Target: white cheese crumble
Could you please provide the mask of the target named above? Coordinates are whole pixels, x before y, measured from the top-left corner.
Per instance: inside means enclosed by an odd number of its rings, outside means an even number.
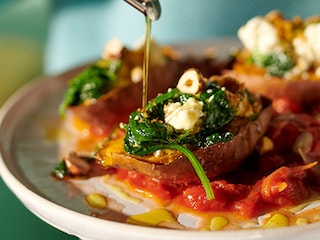
[[[102,58],[105,59],[116,58],[114,57],[119,58],[124,47],[121,41],[120,40],[115,38],[116,39],[112,39],[105,44],[102,54]]]
[[[293,68],[285,73],[284,78],[287,79],[294,79],[298,77],[305,79],[309,78],[308,72],[313,69],[316,76],[320,77],[320,22],[294,22],[294,20],[286,20],[281,17],[283,16],[273,16],[278,18],[277,22],[272,21],[268,17],[258,16],[251,19],[238,30],[238,36],[244,46],[245,49],[254,54],[270,54],[276,52],[287,52],[294,62]]]
[[[169,103],[164,106],[165,120],[165,122],[172,126],[173,127],[178,130],[194,130],[195,127],[201,123],[201,117],[205,115],[204,114],[202,110],[203,104],[203,102],[199,101],[192,97],[191,97],[187,99],[187,101],[183,104],[179,103],[181,102]]]
[[[315,23],[317,24],[311,24],[305,29],[304,34],[306,37],[308,44],[310,47],[312,51],[314,57],[314,61],[317,63],[320,63],[320,23]]]
[[[139,66],[137,66],[133,68],[130,73],[131,77],[131,81],[134,83],[138,83],[138,82],[142,81],[143,75],[143,69]]]
[[[311,24],[305,28],[304,32],[300,35],[298,37],[294,38],[292,42],[297,59],[296,65],[291,71],[287,73],[285,77],[288,78],[301,75],[302,73],[307,72],[310,67],[315,64],[317,66],[320,64],[320,22],[315,24]],[[318,75],[320,72],[320,67],[317,67],[315,73]]]
[[[243,44],[249,51],[254,52],[266,54],[273,52],[276,48],[281,49],[279,36],[276,28],[269,22],[263,17],[258,16],[251,19],[243,26],[239,29],[238,34],[239,38]]]
[[[307,39],[307,41],[312,51],[314,58],[314,62],[317,67],[315,71],[315,74],[319,76],[320,74],[320,31],[320,23],[315,23],[317,24],[312,24],[307,27],[304,32],[305,35]]]

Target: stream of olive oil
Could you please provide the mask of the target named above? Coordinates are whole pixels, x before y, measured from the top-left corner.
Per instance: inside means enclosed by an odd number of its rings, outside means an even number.
[[[151,20],[147,15],[146,18],[146,28],[144,52],[143,69],[143,75],[142,82],[143,80],[142,99],[142,108],[145,108],[147,104],[148,98],[148,94],[149,76],[149,72],[150,52],[150,46],[151,32],[151,28],[152,24]]]

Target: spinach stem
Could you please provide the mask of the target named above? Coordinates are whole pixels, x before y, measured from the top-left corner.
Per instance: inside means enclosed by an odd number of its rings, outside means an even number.
[[[155,148],[160,149],[174,149],[179,151],[185,155],[188,159],[193,167],[200,180],[203,187],[206,193],[206,196],[208,200],[212,200],[216,198],[215,197],[209,180],[205,172],[200,163],[196,157],[190,149],[181,145],[175,144],[169,144],[167,145],[163,145],[155,146]]]

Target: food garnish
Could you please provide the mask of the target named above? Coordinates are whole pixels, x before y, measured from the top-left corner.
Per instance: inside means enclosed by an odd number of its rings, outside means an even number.
[[[131,154],[142,155],[146,155],[156,151],[158,147],[173,144],[181,145],[186,144],[196,145],[202,147],[210,145],[216,142],[226,142],[232,140],[232,133],[226,130],[220,131],[223,127],[234,119],[237,115],[238,109],[240,105],[245,103],[251,112],[249,117],[255,118],[260,109],[254,109],[254,102],[250,102],[248,93],[244,91],[240,93],[231,93],[212,79],[205,88],[204,91],[193,94],[189,91],[180,87],[182,91],[178,89],[181,85],[181,81],[185,81],[185,75],[198,74],[196,69],[189,69],[181,77],[176,89],[170,89],[165,93],[150,101],[146,108],[137,110],[130,115],[128,124],[123,125],[126,131],[125,143],[124,145],[126,151]],[[199,81],[197,78],[193,79],[189,77],[188,81],[195,82]],[[231,102],[232,98],[238,102]]]
[[[236,57],[236,61],[240,64],[235,67],[239,68],[247,66],[252,68],[271,76],[283,78],[285,80],[293,80],[302,79],[307,80],[320,78],[320,65],[319,50],[320,38],[318,37],[320,29],[320,17],[312,17],[305,19],[298,17],[294,17],[291,19],[287,19],[278,11],[273,11],[264,16],[258,16],[251,19],[239,29],[238,34],[239,39],[244,44],[244,49],[240,51]]]
[[[296,111],[299,111],[299,107],[309,105],[319,101],[320,81],[320,40],[319,36],[320,26],[320,20],[319,16],[313,16],[308,18],[294,17],[290,19],[284,17],[280,11],[273,11],[264,16],[257,16],[251,19],[238,30],[238,36],[243,45],[241,49],[234,54],[234,62],[231,69],[226,71],[227,73],[246,85],[249,91],[259,94],[273,100],[273,104],[275,109],[289,103],[297,107]]]
[[[63,101],[60,106],[59,111],[62,116],[64,115],[66,110],[69,106],[73,106],[81,104],[85,104],[86,102],[91,101],[100,97],[114,87],[117,79],[117,74],[120,68],[121,63],[119,59],[103,59],[94,63],[71,80],[70,79],[69,87],[66,93]]]

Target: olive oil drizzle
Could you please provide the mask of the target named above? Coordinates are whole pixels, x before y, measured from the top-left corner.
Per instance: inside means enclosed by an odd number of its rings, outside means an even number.
[[[151,30],[152,22],[149,16],[146,15],[146,30],[144,48],[145,48],[144,51],[143,70],[143,75],[142,82],[143,80],[142,99],[142,108],[144,109],[146,107],[148,99],[148,93],[149,77],[149,73],[150,53],[150,48]]]
[[[142,92],[142,109],[146,109],[148,102],[148,96],[149,74],[150,52],[151,29],[152,21],[148,15],[146,15],[146,30],[144,46],[143,72],[142,81],[143,81]],[[186,147],[175,144],[169,144],[164,146],[160,146],[158,150],[162,148],[169,148],[178,150],[183,153],[187,157],[194,168],[204,188],[208,200],[213,200],[215,197],[209,180],[205,173],[205,172],[198,160],[190,150]]]

